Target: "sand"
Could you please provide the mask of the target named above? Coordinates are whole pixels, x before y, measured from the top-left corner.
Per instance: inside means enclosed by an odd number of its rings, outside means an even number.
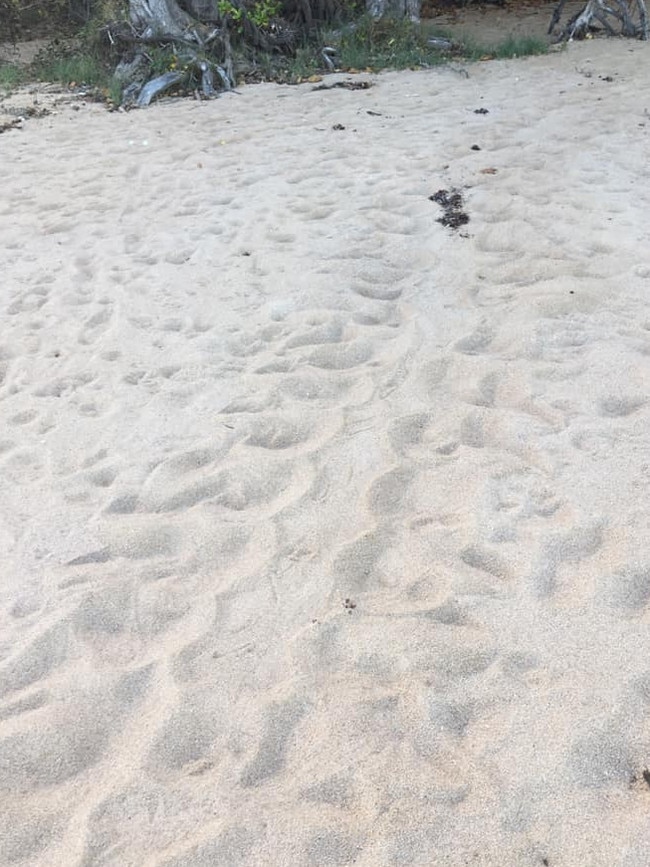
[[[208,103],[169,101],[145,111],[111,115],[99,106],[69,108],[1,135],[0,518],[0,864],[59,867],[131,867],[480,865],[492,867],[646,867],[649,861],[650,761],[650,442],[649,48],[641,43],[596,41],[541,58],[372,76],[367,91],[259,85]],[[442,226],[435,191],[461,189],[470,221],[457,232]]]

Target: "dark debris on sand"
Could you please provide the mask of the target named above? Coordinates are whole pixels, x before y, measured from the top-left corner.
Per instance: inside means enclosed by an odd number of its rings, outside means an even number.
[[[464,204],[462,193],[456,189],[449,190],[440,190],[428,198],[437,203],[444,209],[444,213],[438,220],[442,225],[453,229],[457,229],[469,222],[469,217],[464,210]]]
[[[357,81],[345,80],[343,81],[338,81],[332,84],[322,84],[312,88],[312,91],[320,91],[338,88],[350,90],[367,90],[374,84],[370,81]]]

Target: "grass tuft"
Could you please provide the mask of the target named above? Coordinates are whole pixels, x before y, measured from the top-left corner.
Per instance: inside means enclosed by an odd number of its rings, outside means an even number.
[[[444,63],[447,55],[438,48],[430,46],[427,41],[428,34],[415,25],[405,20],[381,19],[377,21],[365,15],[344,32],[340,40],[338,60],[342,69],[400,69],[429,67]]]
[[[9,63],[0,64],[0,87],[6,90],[10,90],[20,85],[25,79],[24,71],[19,66]]]
[[[54,56],[50,59],[40,58],[35,67],[35,71],[40,79],[69,85],[73,84],[91,86],[109,86],[110,78],[106,69],[100,61],[92,55],[84,53],[71,53]]]
[[[548,53],[549,48],[546,42],[536,37],[530,36],[517,37],[510,35],[495,45],[487,45],[475,42],[470,39],[463,40],[463,53],[467,60],[495,59],[512,59],[540,55]]]
[[[337,33],[322,36],[323,44],[332,45],[337,49],[336,60],[339,69],[348,70],[411,69],[427,68],[443,64],[451,59],[471,61],[488,58],[499,59],[521,57],[547,53],[548,47],[544,41],[534,37],[519,37],[509,36],[496,45],[486,45],[475,43],[470,40],[455,41],[446,33],[426,27],[420,27],[404,20],[385,19],[377,20],[364,16]],[[323,62],[318,50],[312,47],[299,51],[292,66],[298,80],[304,79],[318,70],[323,71]]]

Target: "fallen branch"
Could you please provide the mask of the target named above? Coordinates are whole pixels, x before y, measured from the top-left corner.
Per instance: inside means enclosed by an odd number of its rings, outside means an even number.
[[[153,98],[168,89],[182,80],[183,76],[180,72],[168,72],[147,82],[141,89],[135,104],[140,108],[148,106],[151,102]]]

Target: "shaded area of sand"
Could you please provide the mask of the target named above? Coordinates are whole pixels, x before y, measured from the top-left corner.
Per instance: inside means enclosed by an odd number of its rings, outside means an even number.
[[[366,92],[257,85],[210,103],[172,102],[145,112],[111,115],[97,107],[65,112],[0,137],[5,176],[0,224],[3,239],[0,348],[0,807],[0,863],[55,867],[200,867],[266,865],[645,867],[650,844],[650,790],[642,775],[650,759],[650,556],[648,526],[650,324],[647,166],[649,141],[647,45],[600,41],[552,57],[471,66],[468,77],[450,69],[380,75]],[[441,227],[432,193],[458,187],[471,220],[460,234]]]

